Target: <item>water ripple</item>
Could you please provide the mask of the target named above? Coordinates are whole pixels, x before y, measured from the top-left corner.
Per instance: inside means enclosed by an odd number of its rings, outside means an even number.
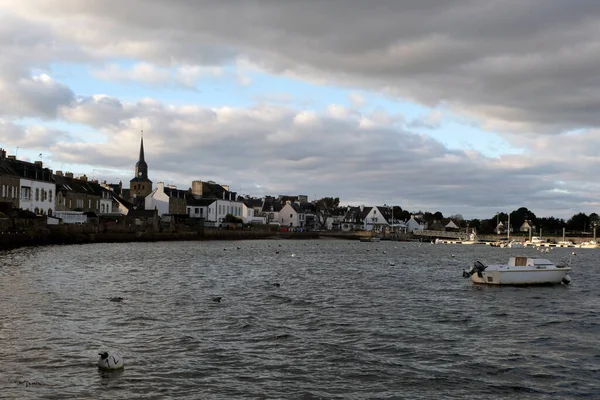
[[[0,375],[1,398],[87,398],[276,399],[455,398],[459,399],[504,398],[559,399],[578,397],[599,398],[600,353],[596,350],[600,331],[598,251],[581,249],[574,260],[573,283],[567,286],[528,288],[474,286],[460,274],[475,259],[503,263],[509,251],[483,246],[438,246],[391,242],[369,243],[324,240],[312,241],[189,242],[100,244],[19,249],[0,253],[0,359],[12,368]],[[98,350],[117,350],[125,356],[125,370],[105,373],[95,367]],[[555,249],[555,257],[569,257],[568,249]]]

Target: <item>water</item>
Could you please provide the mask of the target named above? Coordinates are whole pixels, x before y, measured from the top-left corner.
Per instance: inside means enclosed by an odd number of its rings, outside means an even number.
[[[425,399],[441,398],[472,399],[521,398],[536,399],[600,398],[600,317],[600,274],[597,260],[600,250],[576,249],[571,285],[526,288],[476,286],[460,275],[476,258],[488,262],[505,262],[510,254],[540,254],[532,249],[508,250],[479,245],[436,245],[392,242],[366,243],[338,240],[292,241],[267,240],[235,242],[179,242],[61,246],[20,249],[0,254],[0,399],[124,398],[231,399],[244,398],[273,399],[365,399],[370,398]],[[117,349],[127,364],[122,372],[105,373],[96,369],[97,353],[105,349]],[[546,256],[554,261],[569,257],[573,249],[556,249]],[[125,298],[122,302],[110,302],[115,295]]]

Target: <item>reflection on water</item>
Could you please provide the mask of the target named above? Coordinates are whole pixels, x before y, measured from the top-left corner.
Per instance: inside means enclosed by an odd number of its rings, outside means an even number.
[[[596,349],[600,331],[597,250],[580,248],[573,260],[572,285],[527,288],[474,286],[460,275],[475,259],[489,262],[505,262],[512,253],[535,255],[535,249],[508,250],[483,246],[437,245],[391,242],[367,243],[339,240],[297,241],[273,241],[104,244],[20,249],[0,254],[0,358],[5,366],[0,377],[1,398],[247,398],[568,398],[582,396],[599,399],[600,354]],[[99,371],[96,365],[98,351],[115,349],[124,356],[125,370]],[[557,249],[543,256],[556,261],[571,255],[569,249]]]

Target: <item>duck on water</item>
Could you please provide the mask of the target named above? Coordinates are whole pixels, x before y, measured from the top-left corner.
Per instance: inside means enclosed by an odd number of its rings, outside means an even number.
[[[570,264],[565,262],[559,265],[556,265],[547,259],[526,257],[510,257],[507,264],[494,264],[486,265],[479,261],[475,261],[473,266],[469,269],[463,271],[463,277],[467,278],[471,277],[473,282],[478,284],[511,285],[561,284],[559,283],[569,284],[571,280],[568,274],[571,270]]]

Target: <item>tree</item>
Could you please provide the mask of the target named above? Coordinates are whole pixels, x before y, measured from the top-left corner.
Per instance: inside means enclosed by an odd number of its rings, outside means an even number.
[[[531,224],[535,225],[536,221],[536,215],[525,207],[522,207],[510,213],[510,217],[512,229],[513,232],[519,232],[519,230],[525,221],[531,221]]]
[[[318,223],[321,229],[327,229],[327,222],[330,217],[339,211],[339,205],[340,201],[339,198],[325,197],[320,199],[315,202],[315,215]]]
[[[227,214],[224,218],[224,220],[223,221],[227,223],[243,223],[243,220],[231,214]]]
[[[590,218],[584,213],[579,213],[574,215],[568,220],[566,224],[566,228],[571,231],[584,231],[590,227]]]

